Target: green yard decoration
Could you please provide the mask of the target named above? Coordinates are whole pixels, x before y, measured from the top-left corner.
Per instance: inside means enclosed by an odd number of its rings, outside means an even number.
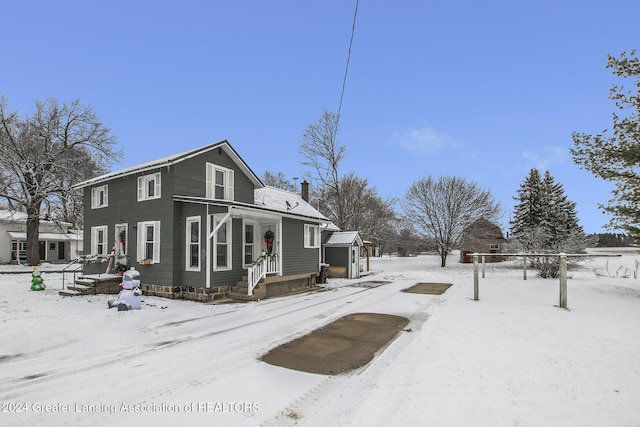
[[[45,289],[46,287],[43,278],[42,279],[41,274],[34,266],[34,269],[32,273],[31,286],[31,290],[34,291],[41,291]]]

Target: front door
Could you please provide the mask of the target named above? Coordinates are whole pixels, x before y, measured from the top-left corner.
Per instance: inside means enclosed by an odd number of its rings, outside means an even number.
[[[259,237],[261,251],[264,251],[266,253],[280,253],[280,245],[278,229],[277,224],[262,224],[260,228],[261,228],[261,233]],[[267,237],[271,237],[272,235],[273,237],[270,242],[267,241]]]

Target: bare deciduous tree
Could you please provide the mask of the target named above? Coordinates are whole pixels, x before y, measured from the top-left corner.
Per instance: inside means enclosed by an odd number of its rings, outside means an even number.
[[[392,206],[395,200],[383,200],[377,193],[375,189],[369,186],[367,179],[360,178],[351,173],[345,176],[340,175],[339,166],[346,153],[346,147],[337,142],[338,124],[338,116],[325,110],[321,118],[307,127],[303,136],[300,148],[300,153],[304,159],[302,164],[311,167],[315,174],[309,177],[316,184],[313,188],[313,195],[314,203],[324,215],[343,231],[359,231],[365,239],[372,239],[378,237],[382,229],[386,226],[386,222],[395,216]]]
[[[262,180],[264,184],[270,186],[288,191],[295,192],[297,191],[297,187],[288,180],[287,180],[283,172],[278,172],[276,175],[268,171],[265,171],[262,176]]]
[[[313,168],[316,174],[313,178],[319,180],[321,185],[329,188],[336,192],[339,179],[339,164],[346,154],[346,147],[337,142],[338,124],[339,119],[337,115],[325,110],[321,118],[316,122],[309,125],[305,130],[299,150],[304,159],[302,164]]]
[[[389,222],[396,216],[393,207],[395,200],[385,200],[380,197],[374,187],[370,187],[367,179],[357,177],[353,172],[339,179],[338,185],[340,200],[333,197],[326,197],[325,202],[321,203],[323,212],[341,229],[345,231],[359,231],[364,239],[373,239],[380,238],[381,231],[389,227]],[[321,199],[324,192],[320,191]]]
[[[457,177],[441,177],[437,180],[429,176],[413,183],[407,192],[402,204],[405,215],[417,229],[435,241],[437,245],[437,251],[441,258],[441,267],[445,267],[448,254],[458,245],[464,229],[478,219],[483,218],[492,221],[497,219],[501,210],[489,191],[480,189],[476,184]]]
[[[60,105],[54,98],[45,102],[35,101],[35,111],[32,116],[20,117],[16,111],[9,111],[7,99],[2,97],[0,101],[0,195],[13,208],[27,212],[27,264],[39,265],[39,227],[43,207],[50,211],[64,211],[77,213],[78,202],[73,197],[71,186],[75,183],[104,172],[109,164],[119,159],[122,153],[115,149],[116,139],[106,127],[100,122],[91,108],[83,105],[77,100]]]

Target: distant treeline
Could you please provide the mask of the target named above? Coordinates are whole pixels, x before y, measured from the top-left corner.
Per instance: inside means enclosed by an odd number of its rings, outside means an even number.
[[[636,243],[633,238],[625,234],[621,233],[600,233],[589,235],[595,237],[596,237],[598,242],[597,247],[625,247],[632,246]]]

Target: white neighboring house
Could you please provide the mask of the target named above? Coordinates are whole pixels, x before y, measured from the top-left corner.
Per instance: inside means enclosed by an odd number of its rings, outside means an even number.
[[[60,263],[67,263],[77,258],[82,251],[83,237],[82,231],[72,229],[71,223],[40,220],[39,246],[41,262]],[[8,210],[0,209],[0,263],[24,263],[26,259],[26,228],[27,214]]]

